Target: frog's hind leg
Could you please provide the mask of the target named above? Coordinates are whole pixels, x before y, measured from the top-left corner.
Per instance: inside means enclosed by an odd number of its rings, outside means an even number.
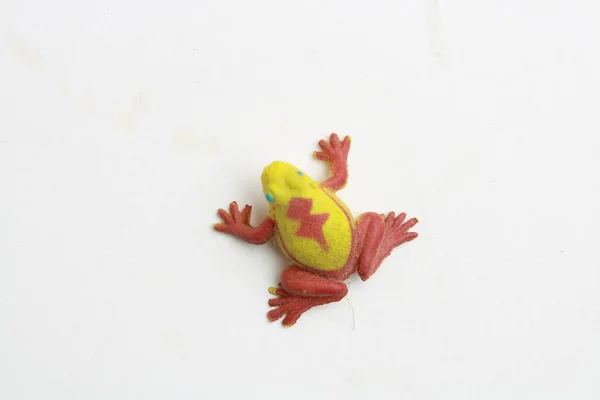
[[[280,288],[270,288],[268,292],[279,297],[269,300],[269,305],[276,308],[270,311],[267,315],[270,321],[275,321],[286,315],[283,321],[284,326],[289,327],[295,324],[302,314],[313,307],[339,301],[346,296],[348,290],[346,285],[342,282],[330,279],[313,273],[296,266],[290,266],[285,269],[281,276]]]
[[[358,273],[362,280],[365,281],[376,272],[384,259],[391,254],[392,250],[404,243],[414,239],[419,235],[415,232],[408,232],[418,221],[415,217],[405,222],[406,214],[402,213],[396,217],[394,212],[390,212],[387,217],[376,213],[371,212],[360,215],[357,220],[358,244]]]

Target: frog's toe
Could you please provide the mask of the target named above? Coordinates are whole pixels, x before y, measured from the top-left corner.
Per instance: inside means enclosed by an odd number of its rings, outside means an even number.
[[[267,314],[267,318],[272,322],[279,320],[281,318],[289,312],[289,307],[284,304],[280,304],[276,309],[270,310]],[[284,300],[282,299],[276,299],[279,300]]]
[[[286,299],[281,297],[277,298],[273,298],[269,299],[268,304],[272,307],[276,307],[280,306],[286,302]]]
[[[289,295],[289,293],[288,293],[280,287],[270,287],[268,290],[270,294],[282,297],[288,297]]]
[[[294,310],[288,313],[282,322],[283,326],[286,328],[288,328],[294,325],[300,317],[302,315],[302,311],[298,311]]]
[[[313,154],[314,157],[319,160],[324,161],[330,161],[329,157],[323,152],[321,151],[314,151]]]

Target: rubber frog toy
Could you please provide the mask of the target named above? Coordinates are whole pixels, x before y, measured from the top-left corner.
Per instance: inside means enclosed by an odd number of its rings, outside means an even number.
[[[330,164],[332,176],[323,182],[316,182],[298,168],[285,162],[275,161],[264,169],[261,179],[264,195],[270,206],[269,216],[258,226],[250,226],[251,206],[246,205],[241,212],[236,202],[231,203],[229,212],[221,209],[217,212],[223,222],[213,225],[217,231],[233,235],[251,244],[263,244],[273,238],[292,264],[282,272],[279,287],[270,287],[269,292],[277,297],[269,300],[269,306],[276,307],[266,314],[271,322],[284,317],[283,325],[287,327],[294,325],[301,315],[313,307],[339,301],[349,292],[344,281],[356,272],[364,282],[375,273],[384,259],[397,247],[416,238],[419,234],[409,231],[418,221],[415,217],[406,221],[406,214],[390,212],[387,216],[372,212],[365,213],[354,219],[347,207],[335,194],[346,185],[348,179],[347,160],[351,142],[348,136],[341,141],[334,132],[328,141],[320,140],[321,151],[314,153],[315,157]]]

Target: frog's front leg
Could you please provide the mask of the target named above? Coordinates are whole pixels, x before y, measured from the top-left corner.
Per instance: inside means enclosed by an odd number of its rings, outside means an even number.
[[[345,283],[326,278],[313,273],[296,266],[289,266],[284,271],[281,276],[280,288],[271,287],[268,291],[279,298],[269,299],[269,306],[278,307],[270,311],[267,315],[270,321],[275,321],[286,315],[283,321],[283,325],[287,327],[293,326],[303,313],[316,306],[339,301],[347,294],[348,290]]]
[[[386,218],[380,214],[369,212],[359,216],[357,220],[358,246],[358,273],[361,279],[365,281],[377,271],[384,258],[391,254],[392,250],[404,243],[414,239],[419,235],[415,232],[409,232],[407,231],[419,222],[415,217],[405,222],[406,214],[402,213],[396,217],[394,212],[390,212]]]
[[[319,143],[322,151],[314,153],[315,157],[320,160],[328,162],[332,172],[332,176],[326,181],[321,183],[321,186],[337,191],[342,189],[347,183],[348,176],[347,159],[351,144],[351,140],[349,136],[346,136],[341,142],[337,134],[332,133],[330,137],[330,141],[322,140]]]
[[[275,223],[272,219],[268,217],[257,227],[250,226],[251,206],[246,205],[241,212],[236,202],[230,203],[230,211],[229,213],[223,209],[218,209],[218,214],[224,222],[213,225],[214,229],[221,232],[235,236],[251,244],[265,244],[272,236],[274,231]]]

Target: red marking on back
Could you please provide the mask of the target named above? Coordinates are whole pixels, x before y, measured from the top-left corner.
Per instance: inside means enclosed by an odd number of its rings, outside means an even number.
[[[289,203],[289,206],[286,214],[288,218],[295,220],[299,220],[301,223],[300,227],[296,233],[296,236],[314,239],[316,241],[326,250],[328,249],[328,245],[324,236],[323,226],[329,217],[329,214],[310,214],[312,207],[312,199],[292,198]]]

